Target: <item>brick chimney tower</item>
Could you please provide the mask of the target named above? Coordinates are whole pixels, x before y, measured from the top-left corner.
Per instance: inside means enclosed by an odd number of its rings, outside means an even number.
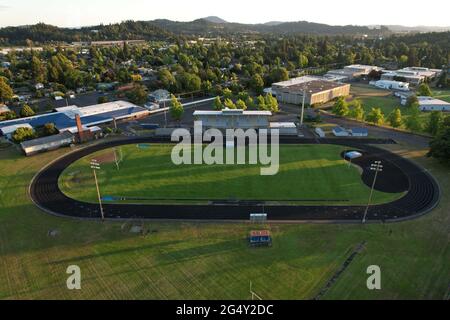
[[[77,114],[75,117],[77,129],[78,129],[78,134],[79,142],[83,142],[84,140],[84,131],[83,129],[81,120],[80,115]]]

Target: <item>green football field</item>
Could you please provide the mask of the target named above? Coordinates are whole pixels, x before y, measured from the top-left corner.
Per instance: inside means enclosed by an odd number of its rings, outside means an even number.
[[[127,202],[137,202],[136,197],[146,202],[165,202],[169,201],[182,202],[206,202],[210,200],[266,200],[279,203],[314,203],[319,204],[330,203],[346,205],[351,204],[366,204],[371,189],[362,182],[360,168],[350,166],[339,156],[346,148],[341,146],[327,145],[280,145],[280,168],[278,174],[271,176],[260,176],[261,165],[174,165],[171,160],[172,145],[152,145],[148,148],[143,149],[136,145],[127,145],[117,149],[118,159],[122,153],[123,160],[118,168],[114,162],[103,163],[98,174],[102,196],[131,199]],[[114,152],[111,148],[86,157],[68,167],[60,179],[60,188],[69,196],[76,199],[92,202],[98,201],[92,172],[89,165],[91,159],[106,157]],[[391,201],[403,195],[376,192],[373,199],[377,203]]]
[[[313,299],[338,270],[357,245],[366,241],[364,248],[326,293],[322,299],[449,299],[450,255],[448,233],[450,222],[449,208],[450,170],[435,161],[424,157],[426,150],[416,150],[403,146],[391,146],[395,151],[417,162],[437,178],[443,191],[443,197],[438,208],[423,218],[401,223],[365,225],[317,224],[274,224],[262,227],[272,230],[274,241],[272,248],[250,249],[245,239],[247,235],[255,226],[246,224],[144,222],[144,226],[154,232],[146,236],[131,234],[122,222],[106,222],[82,221],[55,217],[45,214],[33,205],[27,194],[31,179],[41,167],[69,150],[65,149],[25,158],[12,148],[0,152],[0,299],[250,299],[249,284],[252,280],[254,290],[264,299]],[[66,268],[72,264],[81,267],[81,291],[71,291],[66,288]],[[366,288],[367,268],[370,264],[381,267],[381,290],[371,291]],[[58,230],[57,237],[48,237],[49,230]]]

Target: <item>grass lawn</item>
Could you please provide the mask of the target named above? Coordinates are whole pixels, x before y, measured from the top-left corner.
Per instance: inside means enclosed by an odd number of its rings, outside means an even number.
[[[433,97],[450,103],[450,89],[432,89],[433,95]]]
[[[294,201],[320,200],[343,204],[366,204],[371,189],[362,182],[358,168],[348,166],[340,155],[346,148],[341,146],[307,145],[296,146],[284,145],[280,146],[280,172],[273,176],[260,176],[260,165],[174,165],[171,160],[172,145],[152,145],[149,149],[143,150],[134,145],[122,146],[124,161],[119,172],[114,163],[104,164],[98,176],[102,194],[114,197],[141,198],[152,200],[194,200],[201,201],[227,199],[252,200]],[[97,202],[95,187],[89,164],[92,159],[112,151],[106,150],[86,157],[68,167],[60,179],[61,189],[69,196],[76,199],[93,202]],[[388,202],[403,195],[375,192],[375,202]]]
[[[402,146],[392,146],[398,151],[420,163],[439,179],[444,194],[440,206],[428,216],[410,222],[380,225],[270,225],[274,238],[274,247],[267,249],[249,249],[244,238],[254,226],[243,224],[145,223],[148,227],[158,231],[146,237],[131,234],[121,230],[122,222],[99,223],[59,218],[47,215],[33,206],[27,195],[28,184],[35,173],[45,164],[68,150],[60,150],[25,159],[12,148],[0,152],[0,299],[249,299],[249,281],[253,281],[253,289],[264,299],[309,299],[315,296],[358,244],[367,240],[367,245],[323,298],[328,299],[448,299],[448,286],[450,278],[450,252],[449,247],[450,171],[433,160],[424,158],[425,150],[414,151]],[[382,272],[382,291],[369,291],[366,287],[366,268],[372,264],[380,265]],[[74,264],[80,266],[82,274],[82,291],[70,291],[66,289],[67,267]],[[46,235],[50,229],[59,229],[59,235],[53,238]]]
[[[385,123],[388,124],[387,118],[391,112],[397,108],[401,108],[403,123],[408,119],[410,112],[407,107],[401,106],[399,98],[393,96],[391,91],[374,88],[370,86],[361,84],[358,84],[352,87],[352,98],[360,99],[363,105],[366,115],[370,112],[372,108],[380,108],[385,116]],[[442,89],[444,90],[438,90],[433,90],[433,95],[435,98],[450,102],[450,90]],[[420,117],[422,128],[418,133],[426,133],[425,128],[429,120],[430,112],[422,112]],[[407,129],[403,124],[400,129]],[[442,115],[446,116],[447,112]]]

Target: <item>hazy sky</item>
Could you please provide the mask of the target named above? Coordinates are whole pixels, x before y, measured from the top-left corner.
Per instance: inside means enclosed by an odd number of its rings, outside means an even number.
[[[227,21],[249,23],[261,23],[269,21],[298,21],[303,20],[337,25],[354,24],[362,25],[379,24],[400,24],[410,26],[422,25],[437,26],[446,26],[450,25],[449,13],[450,5],[448,0],[411,0],[407,1],[387,0],[237,0],[84,0],[0,0],[0,26],[13,26],[43,22],[54,25],[70,27],[116,22],[130,19],[135,20],[151,20],[159,18],[164,18],[181,21],[189,21],[202,17],[213,15],[219,16]]]

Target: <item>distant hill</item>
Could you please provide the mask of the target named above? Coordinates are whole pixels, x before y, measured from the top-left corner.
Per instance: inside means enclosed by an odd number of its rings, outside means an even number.
[[[215,16],[207,16],[209,17],[202,18],[200,19],[205,20],[209,22],[220,24],[228,23],[227,21],[219,17]]]
[[[450,26],[445,27],[435,26],[414,26],[390,25],[385,25],[385,27],[395,33],[406,33],[435,32],[443,32],[450,31]],[[380,26],[378,25],[370,25],[367,27],[372,28],[380,28]]]
[[[387,36],[394,34],[415,33],[450,30],[450,27],[414,27],[392,26],[359,26],[355,25],[337,26],[304,21],[290,22],[273,21],[262,24],[251,24],[231,23],[215,16],[211,16],[189,22],[181,22],[164,19],[149,21],[125,21],[121,23],[77,28],[61,28],[41,23],[36,25],[0,28],[0,45],[24,45],[28,39],[38,44],[47,43],[83,41],[120,40],[161,40],[173,38],[180,36],[220,36],[245,34],[250,35],[258,34],[263,35],[293,35],[297,34],[320,35],[327,35],[331,36],[340,35],[360,37],[366,35],[370,37]]]
[[[150,21],[149,23],[173,33],[183,35],[214,35],[237,34],[290,34],[303,34],[326,35],[371,35],[375,36],[388,34],[390,31],[382,27],[380,29],[370,28],[366,26],[333,26],[325,24],[306,22],[307,21],[291,22],[271,22],[264,24],[251,24],[229,23],[217,23],[204,19],[200,19],[190,22],[178,22],[167,20],[158,20]]]
[[[450,26],[445,27],[431,26],[418,26],[410,27],[398,25],[388,25],[387,28],[394,32],[441,32],[450,31]]]
[[[41,23],[34,25],[14,27],[6,27],[0,29],[0,45],[24,45],[29,40],[35,42],[35,44],[83,41],[125,40],[163,40],[174,36],[173,34],[151,23],[139,21],[126,21],[121,23],[78,28],[61,28],[54,26]]]
[[[269,26],[276,26],[284,23],[286,22],[278,21],[271,21],[264,23],[264,25]]]

